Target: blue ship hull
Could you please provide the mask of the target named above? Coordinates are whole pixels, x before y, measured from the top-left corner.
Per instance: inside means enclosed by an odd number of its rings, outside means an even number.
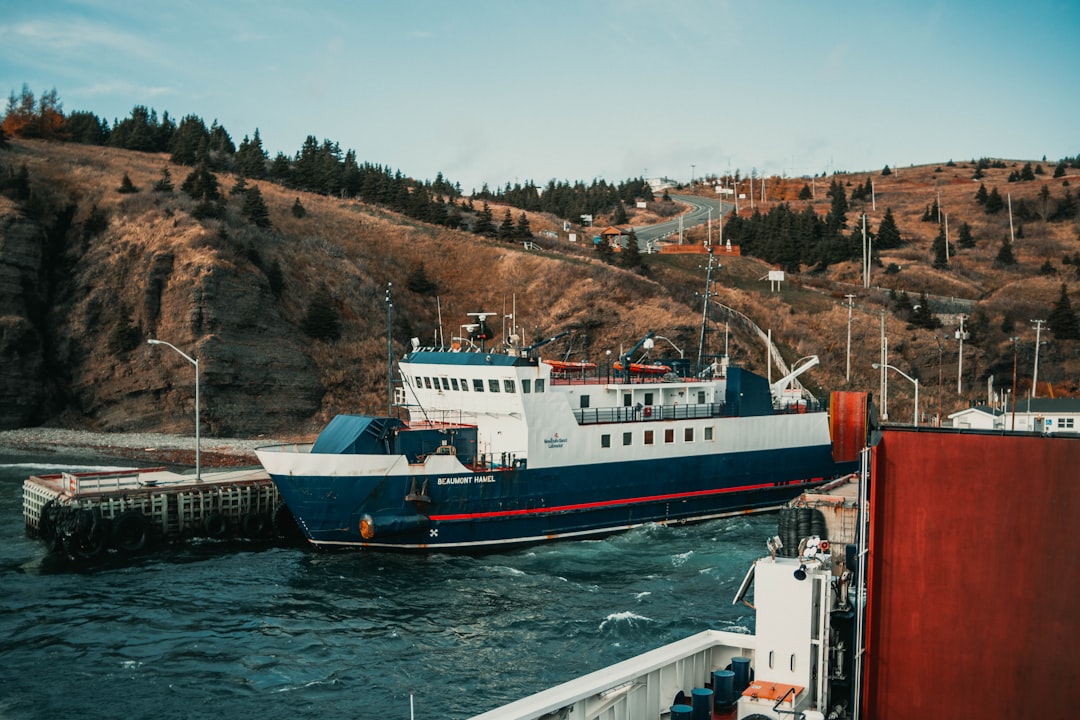
[[[829,445],[774,450],[541,469],[516,468],[489,473],[464,473],[450,476],[394,475],[375,477],[329,477],[270,474],[309,539],[317,545],[415,549],[464,548],[539,542],[553,539],[605,534],[649,523],[679,523],[776,508],[812,486],[854,470],[854,464],[837,464],[833,459]]]

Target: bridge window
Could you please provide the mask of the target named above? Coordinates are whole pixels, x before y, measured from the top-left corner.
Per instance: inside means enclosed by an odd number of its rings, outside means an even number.
[[[623,445],[628,446],[632,444],[632,432],[623,432]]]
[[[686,427],[684,430],[684,442],[694,442],[694,427]]]
[[[535,384],[535,393],[545,393],[545,379],[536,379]]]
[[[474,391],[479,392],[483,392],[484,388],[482,379],[474,378],[473,381],[473,387]]]
[[[697,404],[706,404],[706,393],[703,391],[698,391],[697,396]]]
[[[489,388],[490,392],[496,393],[500,392],[499,383],[498,379],[489,379]]]
[[[445,376],[441,378],[442,385],[444,390],[450,390],[450,385],[448,380]]]
[[[461,390],[467,392],[468,390],[468,386],[467,382],[463,377],[460,381],[460,384]]]
[[[665,433],[664,442],[667,443],[674,443],[674,428],[669,428],[665,429]]]
[[[611,434],[601,434],[601,448],[611,448]]]
[[[644,434],[643,440],[645,445],[654,445],[654,431],[650,430],[646,430]]]
[[[424,387],[428,389],[432,387],[430,378],[425,376],[423,379],[424,381]]]
[[[623,407],[630,407],[632,404],[632,395],[629,393],[623,393]]]
[[[521,381],[522,389],[523,394],[529,394],[531,391],[531,379],[522,379]]]
[[[415,387],[418,388],[422,388],[423,386],[422,378],[418,376],[415,379]]]
[[[459,387],[457,378],[452,378],[450,379],[453,391],[458,391]]]
[[[581,395],[579,399],[579,408],[590,408],[590,395]]]
[[[512,379],[504,379],[504,391],[508,393],[515,393],[515,381]]]
[[[650,392],[646,392],[644,395],[644,405],[648,406],[652,406],[654,403],[654,393]]]
[[[713,426],[708,426],[703,429],[703,441],[713,441]]]

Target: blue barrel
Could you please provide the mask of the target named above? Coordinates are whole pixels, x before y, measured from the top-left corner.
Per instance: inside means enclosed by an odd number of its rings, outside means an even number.
[[[733,690],[735,695],[740,695],[750,685],[750,659],[742,657],[733,657],[731,663],[732,671],[734,675],[733,682]]]
[[[691,705],[675,704],[670,707],[670,720],[693,720],[693,709]]]
[[[713,690],[705,688],[694,688],[692,691],[692,720],[711,720],[712,714],[712,704]]]
[[[713,672],[713,686],[715,710],[719,712],[725,712],[731,708],[735,701],[733,688],[734,674],[731,670],[717,670]]]

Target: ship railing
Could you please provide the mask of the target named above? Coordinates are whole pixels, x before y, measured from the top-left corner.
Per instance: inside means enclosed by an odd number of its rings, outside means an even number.
[[[653,718],[668,717],[675,691],[680,689],[688,692],[711,680],[714,672],[731,666],[733,658],[756,658],[756,636],[727,631],[706,630],[699,633],[569,681],[475,716],[470,720],[532,720],[555,717],[566,718]]]
[[[702,404],[684,404],[596,408],[582,408],[574,410],[575,417],[579,425],[609,423],[626,423],[662,420],[697,419],[722,417],[726,415],[726,403],[704,403]]]
[[[794,414],[815,413],[823,411],[827,409],[827,403],[817,400],[812,397],[808,398],[804,398],[795,402],[773,401],[773,407],[775,414]]]

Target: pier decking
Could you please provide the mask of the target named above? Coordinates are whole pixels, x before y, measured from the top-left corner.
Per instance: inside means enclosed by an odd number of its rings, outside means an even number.
[[[292,521],[268,475],[260,467],[203,472],[201,477],[176,473],[161,467],[98,472],[64,473],[32,476],[23,483],[23,504],[26,533],[49,543],[51,548],[77,558],[94,558],[110,550],[133,553],[153,544],[197,537],[222,538],[231,536],[258,538],[282,533]]]

